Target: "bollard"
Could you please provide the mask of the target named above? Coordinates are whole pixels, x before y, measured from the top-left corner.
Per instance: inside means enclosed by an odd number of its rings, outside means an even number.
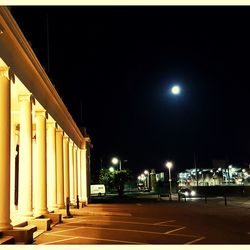
[[[178,202],[180,202],[180,194],[178,194]]]
[[[227,198],[225,194],[224,199],[225,206],[227,206]]]
[[[79,209],[79,196],[77,194],[77,199],[76,197],[77,203],[77,209]]]
[[[66,199],[66,218],[71,218],[72,216],[70,213],[69,206],[70,208],[70,200],[68,196]]]
[[[205,194],[205,204],[207,204],[207,196]]]

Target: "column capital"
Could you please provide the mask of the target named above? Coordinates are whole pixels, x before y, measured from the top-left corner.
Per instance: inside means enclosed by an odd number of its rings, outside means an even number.
[[[65,132],[64,130],[63,134],[63,138],[68,140],[69,143],[70,139],[69,137]]]
[[[56,128],[57,126],[56,122],[55,121],[47,120],[47,121],[46,125],[48,129],[49,128],[51,127]]]
[[[26,93],[28,94],[20,94],[18,97],[18,101],[19,103],[25,101],[32,102],[33,105],[35,105],[35,99],[31,93]]]
[[[48,112],[45,110],[36,110],[35,113],[36,118],[38,116],[42,116],[46,118],[47,120],[48,118]]]
[[[69,138],[69,145],[73,147],[73,143],[74,144],[72,140]]]
[[[64,132],[62,128],[59,126],[56,127],[56,132],[61,133],[63,133]]]
[[[13,83],[15,83],[15,76],[13,72],[11,70],[9,66],[0,66],[0,77],[5,77],[9,80],[12,80]]]

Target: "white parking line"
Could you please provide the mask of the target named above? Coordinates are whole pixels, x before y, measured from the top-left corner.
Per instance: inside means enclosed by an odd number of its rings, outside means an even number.
[[[177,220],[167,220],[169,221],[164,221],[155,223],[152,225],[160,225],[171,222],[175,222]]]
[[[201,237],[197,235],[187,234],[183,234],[175,233],[177,234],[174,233],[169,234],[172,236],[186,237],[193,238]]]
[[[202,240],[206,238],[207,237],[202,236],[204,237],[201,237],[197,239],[190,241],[186,243],[185,244],[185,245],[190,244],[192,244]]]
[[[80,236],[76,237],[73,237],[66,239],[59,240],[45,243],[39,245],[46,245],[58,242],[66,241],[74,239],[85,239],[101,241],[114,242],[118,243],[135,244],[144,244],[146,243],[138,242],[129,241],[117,240],[109,239],[99,238],[89,237]],[[54,236],[61,237],[65,237],[65,235],[55,234],[52,235]]]
[[[158,224],[154,223],[152,225],[152,223],[136,222],[127,221],[111,220],[113,221],[107,220],[103,220],[87,219],[83,219],[85,220],[81,220],[77,222],[82,222],[86,221],[90,222],[91,221],[106,222],[122,223],[127,224],[133,224],[144,225],[148,225],[150,226],[155,225],[157,226]],[[172,227],[176,227],[178,228],[182,226],[183,225],[172,225],[174,224],[169,225],[159,224],[159,225],[160,226],[167,227],[171,226]],[[167,222],[173,222],[176,220],[171,220],[169,221]],[[163,222],[166,223],[167,221]]]
[[[186,226],[179,228],[169,231],[168,231],[163,234],[169,234],[173,232],[181,230],[187,227],[184,227]]]
[[[83,229],[86,227],[74,227],[74,228],[62,230],[53,232],[53,231],[49,233],[45,233],[45,234],[49,234],[50,235],[56,233],[54,234],[58,233],[65,232],[77,229]]]
[[[115,231],[128,232],[144,233],[147,234],[156,234],[160,235],[167,234],[174,231],[182,229],[182,228],[177,229],[169,231],[169,232],[164,233],[160,232],[148,231],[141,230],[125,229],[115,228],[99,227],[87,227],[83,226],[85,227],[76,227],[71,229],[63,230],[49,233],[51,234],[49,235],[54,235],[54,233],[56,234],[58,233],[70,231],[75,230],[82,229],[80,228],[84,229],[88,229],[103,230]]]
[[[79,238],[77,237],[71,237],[71,238],[59,240],[48,242],[40,244],[41,245],[47,245],[55,243],[62,242],[75,239]]]

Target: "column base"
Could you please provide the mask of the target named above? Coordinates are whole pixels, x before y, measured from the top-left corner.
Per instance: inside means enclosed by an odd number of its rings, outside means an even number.
[[[59,208],[58,207],[56,204],[54,204],[49,206],[48,207],[48,211],[51,212]]]
[[[26,212],[18,211],[18,215],[22,217],[33,217],[33,212],[28,211]]]
[[[0,223],[0,231],[11,230],[13,229],[13,226],[9,223]]]
[[[64,209],[65,207],[65,205],[63,204],[58,204],[57,207],[57,209]]]
[[[48,210],[35,210],[34,213],[34,217],[38,217],[49,213]]]

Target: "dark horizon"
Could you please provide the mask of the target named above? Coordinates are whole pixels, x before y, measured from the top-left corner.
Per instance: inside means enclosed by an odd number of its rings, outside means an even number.
[[[173,160],[175,163],[173,172],[194,167],[194,152],[198,168],[211,166],[213,159],[225,159],[229,163],[250,165],[249,110],[249,72],[250,40],[248,29],[250,10],[249,6],[132,6],[66,6],[40,7],[12,6],[11,11],[26,38],[31,44],[34,51],[78,126],[85,126],[93,144],[91,152],[91,170],[96,173],[101,165],[109,167],[109,160],[115,155],[126,161],[125,165],[135,173],[154,168],[158,172],[166,171],[164,164],[167,160]],[[179,96],[172,96],[169,91],[171,86],[177,82],[183,90]]]

